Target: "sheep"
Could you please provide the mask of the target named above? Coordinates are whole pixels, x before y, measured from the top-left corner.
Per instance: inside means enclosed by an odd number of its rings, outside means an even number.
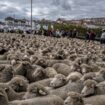
[[[44,59],[41,58],[37,60],[35,64],[40,66],[44,68],[48,67],[48,65],[46,59],[42,58]]]
[[[70,79],[74,80],[71,78],[75,77],[77,78],[74,78],[78,80],[82,78],[82,74],[78,72],[74,72],[70,73],[67,77],[67,81],[71,80]],[[75,79],[75,81],[76,81],[76,80]]]
[[[14,75],[19,75],[26,76],[27,70],[29,69],[33,69],[30,63],[28,62],[21,62],[14,71]]]
[[[104,95],[105,94],[104,90],[105,92],[105,82],[102,82],[98,84],[96,81],[92,80],[86,80],[84,83],[84,87],[81,93],[82,93],[83,96],[86,97],[93,95]]]
[[[54,59],[63,60],[67,58],[67,52],[63,51],[65,50],[60,50],[54,55]]]
[[[6,92],[2,89],[0,89],[0,105],[63,105],[63,100],[59,97],[54,95],[50,95],[42,97],[32,98],[34,99],[22,100],[21,101],[19,100],[9,102]]]
[[[0,88],[8,88],[6,87],[10,86],[17,92],[25,92],[29,83],[27,79],[25,77],[21,76],[16,76],[12,78],[12,80],[6,83],[0,83]]]
[[[20,64],[15,70],[14,75],[20,75],[24,76],[28,79],[30,83],[33,82],[44,79],[45,78],[45,74],[43,72],[43,68],[39,66],[35,65],[31,65],[31,64],[27,62],[24,62]]]
[[[54,78],[46,78],[48,79],[44,79],[36,82],[34,83],[38,83],[44,86],[45,87],[50,87],[50,84],[53,79]]]
[[[49,94],[47,90],[46,91],[46,87],[45,89],[44,86],[38,83],[33,83],[29,85],[27,89],[27,91],[23,98],[26,99],[28,99],[40,96],[45,96]]]
[[[7,55],[5,53],[4,55],[0,55],[0,60],[2,61],[3,60],[7,60]]]
[[[5,69],[5,65],[0,65],[0,72],[1,72]]]
[[[53,78],[56,74],[57,76],[57,73],[55,69],[50,67],[47,67],[47,68],[43,70],[47,78]]]
[[[105,69],[103,68],[101,68],[100,71],[95,73],[96,75],[93,79],[99,83],[100,82],[105,81]]]
[[[6,82],[10,81],[13,77],[13,74],[14,70],[12,66],[8,65],[7,65],[2,72],[1,76],[1,80],[2,82]]]
[[[99,95],[101,96],[97,95],[99,96],[94,96],[86,98],[82,98],[82,95],[78,93],[74,92],[70,92],[69,91],[68,96],[64,102],[64,105],[105,105],[105,95]]]
[[[18,100],[22,100],[24,95],[25,95],[25,92],[19,93],[15,92],[9,85],[8,87],[4,89],[8,97],[8,100],[11,101]]]
[[[53,65],[53,67],[57,72],[58,73],[62,74],[66,76],[68,76],[68,74],[69,74],[73,71],[69,68],[71,67],[67,65],[62,63],[57,63]]]
[[[30,83],[38,81],[46,78],[46,76],[42,67],[35,65],[37,66],[33,66],[33,69],[28,69],[26,75],[27,80],[28,79]]]
[[[35,98],[26,100],[18,101],[13,101],[8,104],[11,105],[63,105],[63,100],[59,97],[55,95],[47,95],[49,96],[39,97]]]
[[[95,80],[96,74],[94,72],[90,72],[85,74],[84,74],[80,80],[83,81],[85,81],[89,79],[93,79],[94,78]]]
[[[75,61],[71,63],[70,69],[73,71],[81,72],[81,68],[80,65],[78,65]]]
[[[13,66],[17,64],[17,61],[14,59],[12,59],[10,63],[11,63],[12,67]]]
[[[26,92],[29,82],[28,81],[25,77],[19,75],[14,77],[13,76],[12,80],[7,83],[7,84],[13,88],[13,90],[15,90],[17,92]]]
[[[91,68],[90,66],[86,64],[82,64],[81,66],[82,70],[81,69],[83,75],[84,74],[89,72],[93,72],[92,66]]]
[[[75,79],[74,79],[74,77],[72,77],[70,81],[69,80],[68,82],[65,77],[61,75],[62,76],[58,75],[64,79],[64,80],[65,81],[67,82],[65,82],[64,83],[62,79],[56,78],[50,82],[54,84],[49,85],[53,87],[59,87],[59,88],[53,89],[50,90],[50,94],[58,95],[59,96],[64,99],[67,97],[67,93],[70,91],[73,91],[81,93],[82,89],[83,89],[83,85],[82,81]],[[75,77],[76,79],[77,77],[78,76]],[[77,81],[73,81],[75,80],[76,80]],[[58,86],[63,86],[61,87]],[[65,85],[63,84],[65,83]]]
[[[70,92],[69,91],[68,96],[64,102],[64,105],[85,105],[81,95],[78,93],[74,92]]]
[[[59,74],[55,75],[55,76],[50,83],[50,86],[54,88],[57,88],[63,86],[67,83],[66,77],[62,74]]]
[[[4,89],[0,88],[0,105],[8,105],[9,103],[8,97]]]

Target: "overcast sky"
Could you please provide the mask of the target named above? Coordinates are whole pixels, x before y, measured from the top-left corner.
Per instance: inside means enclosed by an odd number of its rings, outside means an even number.
[[[104,17],[105,15],[105,0],[33,0],[33,17],[36,18],[41,19],[43,18],[52,19],[54,20],[58,18],[64,18],[68,19],[77,18],[94,17]],[[20,18],[29,18],[30,16],[30,1],[32,0],[0,0],[0,19],[2,19],[6,17],[6,16],[10,16],[15,14],[15,17]]]

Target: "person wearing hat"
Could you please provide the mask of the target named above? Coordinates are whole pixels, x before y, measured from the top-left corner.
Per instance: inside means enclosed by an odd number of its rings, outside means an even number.
[[[100,42],[101,44],[105,44],[105,28],[104,30],[103,28],[101,37]]]

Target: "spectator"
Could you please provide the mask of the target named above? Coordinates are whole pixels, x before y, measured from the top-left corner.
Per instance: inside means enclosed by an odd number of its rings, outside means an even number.
[[[72,34],[72,38],[76,38],[78,34],[77,30],[75,29],[74,29]]]
[[[101,41],[100,39],[101,44],[105,44],[105,29],[101,30],[103,31],[101,37]]]
[[[90,41],[90,35],[91,33],[89,29],[88,29],[86,33],[85,38],[87,41]]]
[[[58,28],[56,31],[56,37],[59,37],[57,38],[61,37],[61,33]]]
[[[72,35],[73,31],[71,30],[68,31],[68,36],[69,38],[73,36]]]
[[[90,40],[94,41],[96,36],[96,34],[92,29],[90,32]]]

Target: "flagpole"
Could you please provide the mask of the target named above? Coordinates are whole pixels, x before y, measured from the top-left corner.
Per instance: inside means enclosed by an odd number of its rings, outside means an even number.
[[[33,0],[31,0],[31,31],[32,29],[32,24],[33,16],[32,18],[33,14],[33,7],[32,6]]]

